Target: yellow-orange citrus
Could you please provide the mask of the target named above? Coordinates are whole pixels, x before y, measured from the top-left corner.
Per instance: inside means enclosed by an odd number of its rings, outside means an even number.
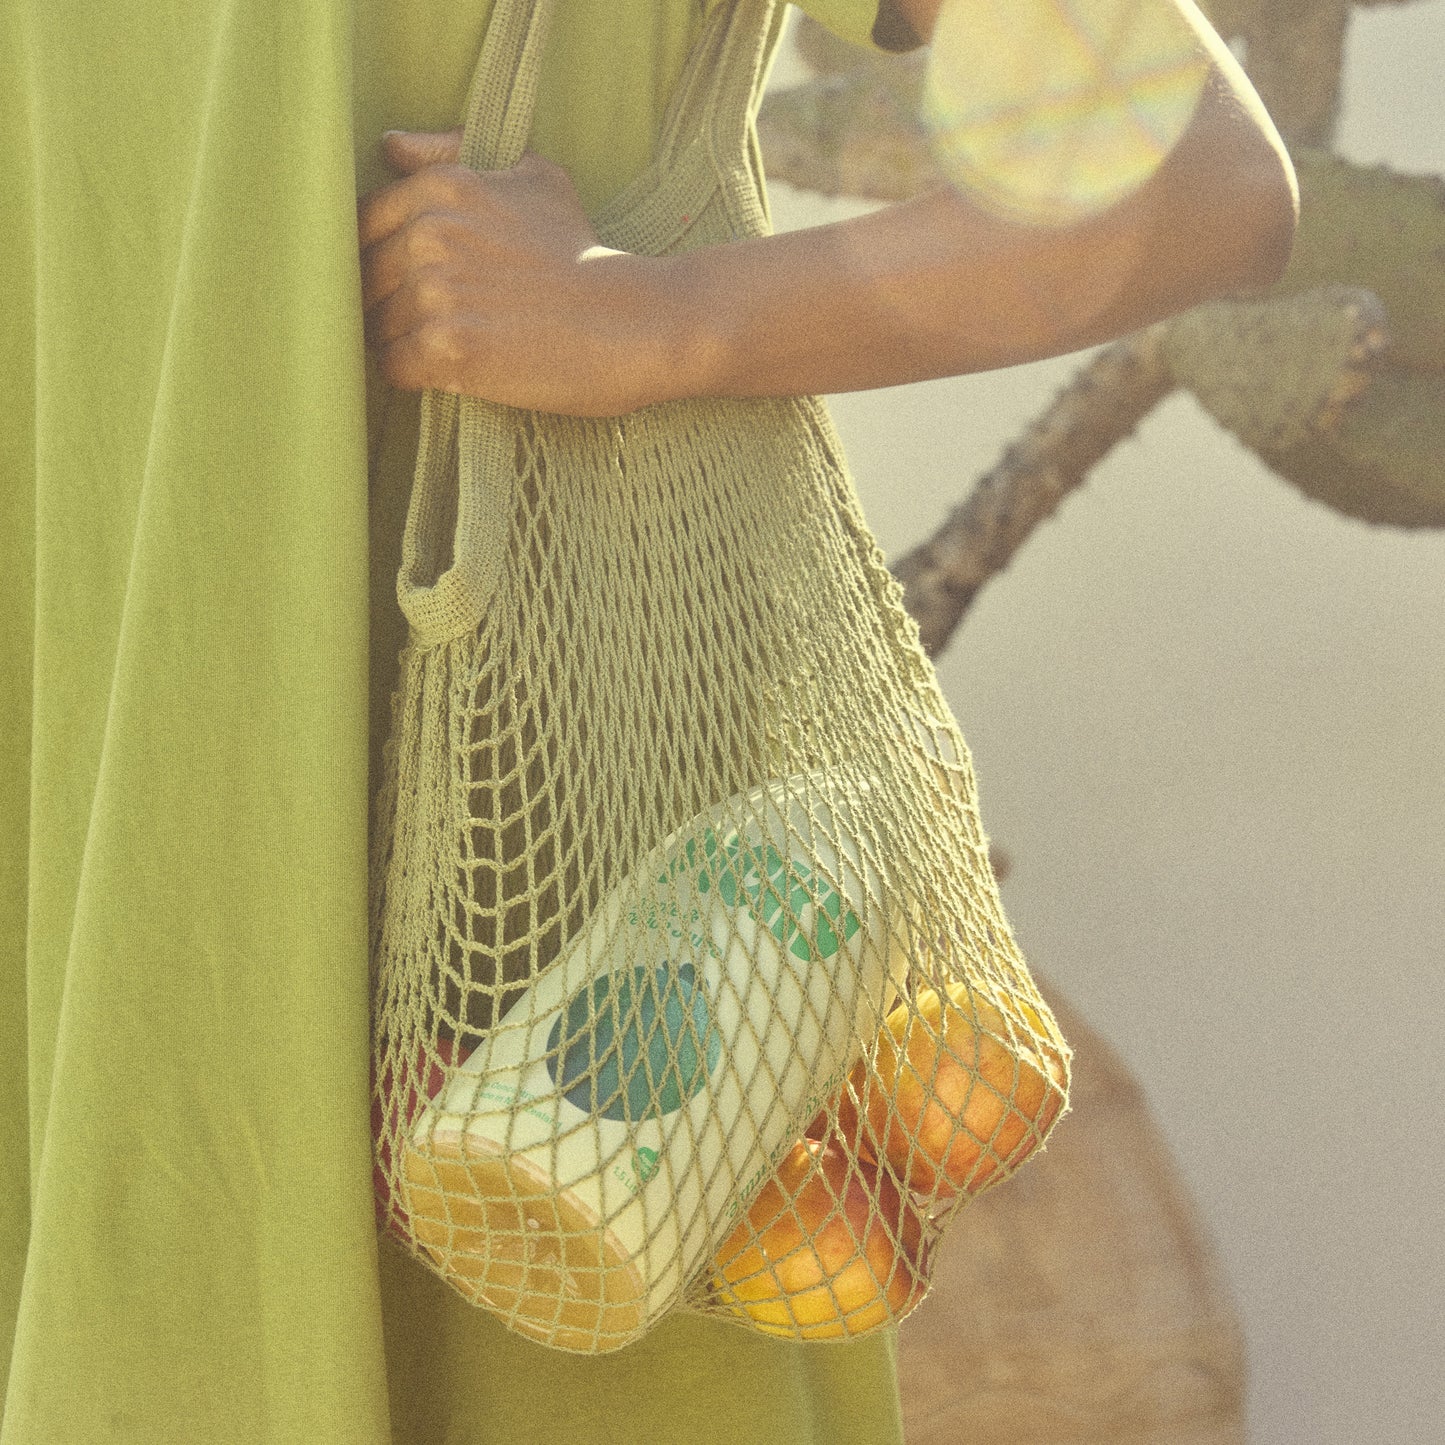
[[[802,1139],[788,1154],[715,1258],[715,1294],[768,1334],[810,1340],[855,1336],[905,1316],[927,1292],[928,1247],[922,1218],[907,1195],[885,1171],[865,1160],[853,1164],[837,1142]]]
[[[959,980],[948,985],[946,999],[933,989],[922,989],[915,1000],[916,1017],[906,1004],[892,1011],[880,1033],[871,1072],[860,1060],[840,1095],[838,1133],[870,1158],[886,1162],[911,1191],[945,1201],[961,1191],[973,1194],[1002,1179],[1040,1143],[1061,1112],[1067,1090],[1068,1064],[1062,1041],[1029,1003],[1001,993],[988,996]]]

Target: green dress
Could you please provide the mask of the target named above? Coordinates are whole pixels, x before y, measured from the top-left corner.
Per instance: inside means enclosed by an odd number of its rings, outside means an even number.
[[[194,0],[184,5],[13,0],[0,8],[0,396],[0,1144],[0,1358],[8,1367],[0,1445],[525,1445],[531,1441],[877,1445],[901,1439],[891,1334],[837,1347],[782,1344],[715,1321],[674,1314],[640,1344],[595,1360],[556,1353],[513,1336],[375,1235],[368,1122],[367,851],[369,798],[403,626],[393,586],[414,443],[416,398],[392,395],[365,374],[353,199],[385,179],[376,148],[380,129],[454,126],[489,8],[485,0]],[[698,0],[579,0],[564,6],[544,72],[534,140],[596,204],[640,168],[699,15]],[[845,36],[867,43],[875,0],[809,0],[808,8]]]

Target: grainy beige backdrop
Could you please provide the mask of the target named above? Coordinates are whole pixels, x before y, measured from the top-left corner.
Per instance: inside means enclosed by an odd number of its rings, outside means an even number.
[[[1185,397],[1159,410],[1026,545],[1007,574],[988,585],[939,667],[976,759],[986,828],[1015,863],[1003,895],[1023,947],[1047,977],[1120,1050],[1140,1080],[1216,1243],[1239,1305],[1248,1347],[1250,1440],[1256,1445],[1440,1445],[1445,1429],[1445,815],[1445,533],[1379,530],[1326,511],[1268,473]],[[833,399],[869,523],[891,558],[918,542],[1079,364],[1078,357],[978,376]],[[1339,149],[1357,161],[1445,173],[1445,2],[1355,10]],[[779,229],[833,219],[853,208],[773,187]],[[800,77],[785,53],[773,85]]]

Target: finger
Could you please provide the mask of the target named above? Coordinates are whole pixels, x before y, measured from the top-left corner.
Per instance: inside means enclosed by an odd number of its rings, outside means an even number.
[[[400,335],[380,348],[378,355],[379,369],[389,384],[398,390],[421,391],[432,389],[460,392],[465,328],[425,323]]]
[[[368,310],[426,269],[440,266],[466,252],[467,228],[464,220],[449,211],[428,209],[413,215],[396,228],[361,249],[362,308]]]
[[[414,180],[409,177],[380,187],[359,199],[357,208],[359,244],[363,252],[402,227],[426,205],[426,198]]]
[[[407,275],[418,263],[415,257],[414,227],[403,225],[369,244],[362,244],[361,259],[362,300],[364,312],[369,313],[402,285]]]
[[[446,316],[448,296],[444,271],[437,266],[408,275],[406,281],[367,307],[364,319],[365,342],[370,346],[387,346],[408,333],[437,322]]]
[[[418,175],[408,176],[383,186],[363,197],[358,206],[358,232],[360,245],[363,250],[402,230],[430,211],[446,205],[453,191],[440,172],[429,169]]]
[[[455,163],[459,160],[462,135],[461,127],[445,132],[422,132],[388,131],[381,136],[384,157],[392,168],[404,174],[411,174],[429,165]]]
[[[441,163],[383,186],[363,197],[358,204],[358,226],[360,244],[363,250],[428,212],[443,210],[463,210],[477,201],[479,178],[476,172],[454,163]]]
[[[524,151],[513,169],[518,173],[564,179],[568,177],[568,172],[561,166],[537,152],[529,149]]]

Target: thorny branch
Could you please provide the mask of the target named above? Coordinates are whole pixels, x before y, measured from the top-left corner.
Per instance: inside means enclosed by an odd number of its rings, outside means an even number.
[[[1223,302],[1143,330],[1098,351],[929,539],[893,567],[930,656],[942,651],[980,588],[1009,562],[1028,535],[1166,395],[1184,384],[1229,428],[1246,440],[1323,433],[1336,424],[1344,406],[1364,393],[1388,341],[1383,308],[1370,291],[1336,285],[1282,300]],[[918,193],[940,179],[916,114],[927,61],[924,52],[882,58],[843,44],[805,17],[795,33],[799,53],[816,75],[810,83],[768,97],[758,121],[770,176],[817,192],[895,201]],[[1333,133],[1349,0],[1205,0],[1203,7],[1224,36],[1244,40],[1247,68],[1288,141],[1326,145]],[[1219,378],[1248,370],[1250,361],[1268,371],[1271,383],[1249,396]],[[1292,370],[1277,363],[1291,348],[1309,360]]]

